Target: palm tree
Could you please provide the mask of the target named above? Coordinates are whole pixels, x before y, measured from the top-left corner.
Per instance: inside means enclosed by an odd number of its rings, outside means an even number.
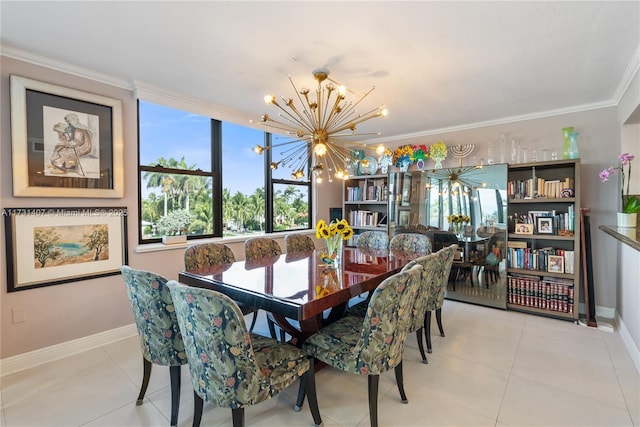
[[[258,188],[250,197],[249,203],[251,208],[251,213],[256,222],[259,224],[259,230],[263,232],[263,227],[265,212],[265,196],[263,188]]]

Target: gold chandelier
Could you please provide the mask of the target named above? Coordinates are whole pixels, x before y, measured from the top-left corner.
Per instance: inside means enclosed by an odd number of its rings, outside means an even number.
[[[356,102],[348,102],[345,97],[346,90],[344,86],[336,86],[329,77],[329,69],[319,68],[312,73],[317,83],[315,100],[310,95],[310,90],[304,87],[299,91],[290,76],[289,80],[296,93],[300,106],[296,106],[294,99],[281,97],[283,104],[279,103],[274,95],[267,95],[264,99],[266,103],[274,105],[280,109],[277,120],[264,113],[261,119],[265,125],[279,130],[292,139],[282,143],[265,146],[257,145],[253,150],[260,155],[265,150],[286,146],[281,153],[283,157],[270,165],[273,170],[286,165],[292,169],[292,179],[298,179],[305,176],[304,169],[309,164],[317,182],[322,182],[322,177],[325,172],[331,181],[332,176],[343,180],[348,177],[348,164],[352,161],[352,152],[354,148],[367,146],[348,139],[358,136],[379,135],[379,133],[356,133],[357,125],[373,118],[387,116],[387,111],[381,106],[361,114],[357,113],[356,108],[375,88],[374,86]],[[384,147],[378,146],[376,150],[384,152]]]
[[[467,195],[474,189],[486,187],[486,182],[482,181],[481,176],[485,174],[482,170],[482,165],[473,166],[432,170],[429,174],[433,180],[437,182],[440,191],[447,192],[454,196],[461,194]],[[426,187],[431,188],[430,182]],[[444,186],[439,185],[444,183]]]

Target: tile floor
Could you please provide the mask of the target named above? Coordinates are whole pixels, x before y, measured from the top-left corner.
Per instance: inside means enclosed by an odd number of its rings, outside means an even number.
[[[434,335],[433,352],[427,365],[421,365],[414,335],[408,339],[404,358],[405,386],[410,404],[400,402],[392,371],[383,375],[380,382],[379,421],[384,426],[640,426],[640,379],[619,335],[551,319],[446,300],[443,315],[446,338]],[[2,378],[0,427],[39,426],[167,426],[170,406],[168,368],[154,367],[144,406],[135,406],[142,370],[137,338],[131,338]],[[325,426],[369,426],[366,378],[342,373],[326,367],[316,375],[320,409]],[[313,422],[307,406],[299,413],[292,411],[297,387],[293,387],[279,397],[246,409],[246,423],[251,426],[311,426]],[[179,426],[191,426],[193,401],[188,372],[184,367]],[[202,426],[231,426],[231,410],[205,405]],[[256,332],[267,332],[262,312]]]

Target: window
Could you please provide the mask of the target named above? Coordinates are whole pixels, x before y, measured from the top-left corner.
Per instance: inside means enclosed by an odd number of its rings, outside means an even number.
[[[139,242],[144,243],[159,242],[163,235],[187,234],[188,238],[221,237],[268,233],[275,231],[310,228],[310,214],[311,187],[309,180],[297,181],[285,178],[277,172],[272,176],[269,166],[271,150],[266,151],[267,156],[258,156],[252,150],[255,145],[266,145],[272,135],[261,131],[140,100],[138,104],[139,130],[139,165],[140,225]]]

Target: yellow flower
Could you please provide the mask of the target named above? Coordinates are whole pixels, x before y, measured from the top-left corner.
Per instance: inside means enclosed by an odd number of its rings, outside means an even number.
[[[430,148],[431,157],[435,159],[437,159],[444,160],[446,157],[448,152],[447,149],[446,145],[441,141],[434,143]]]

